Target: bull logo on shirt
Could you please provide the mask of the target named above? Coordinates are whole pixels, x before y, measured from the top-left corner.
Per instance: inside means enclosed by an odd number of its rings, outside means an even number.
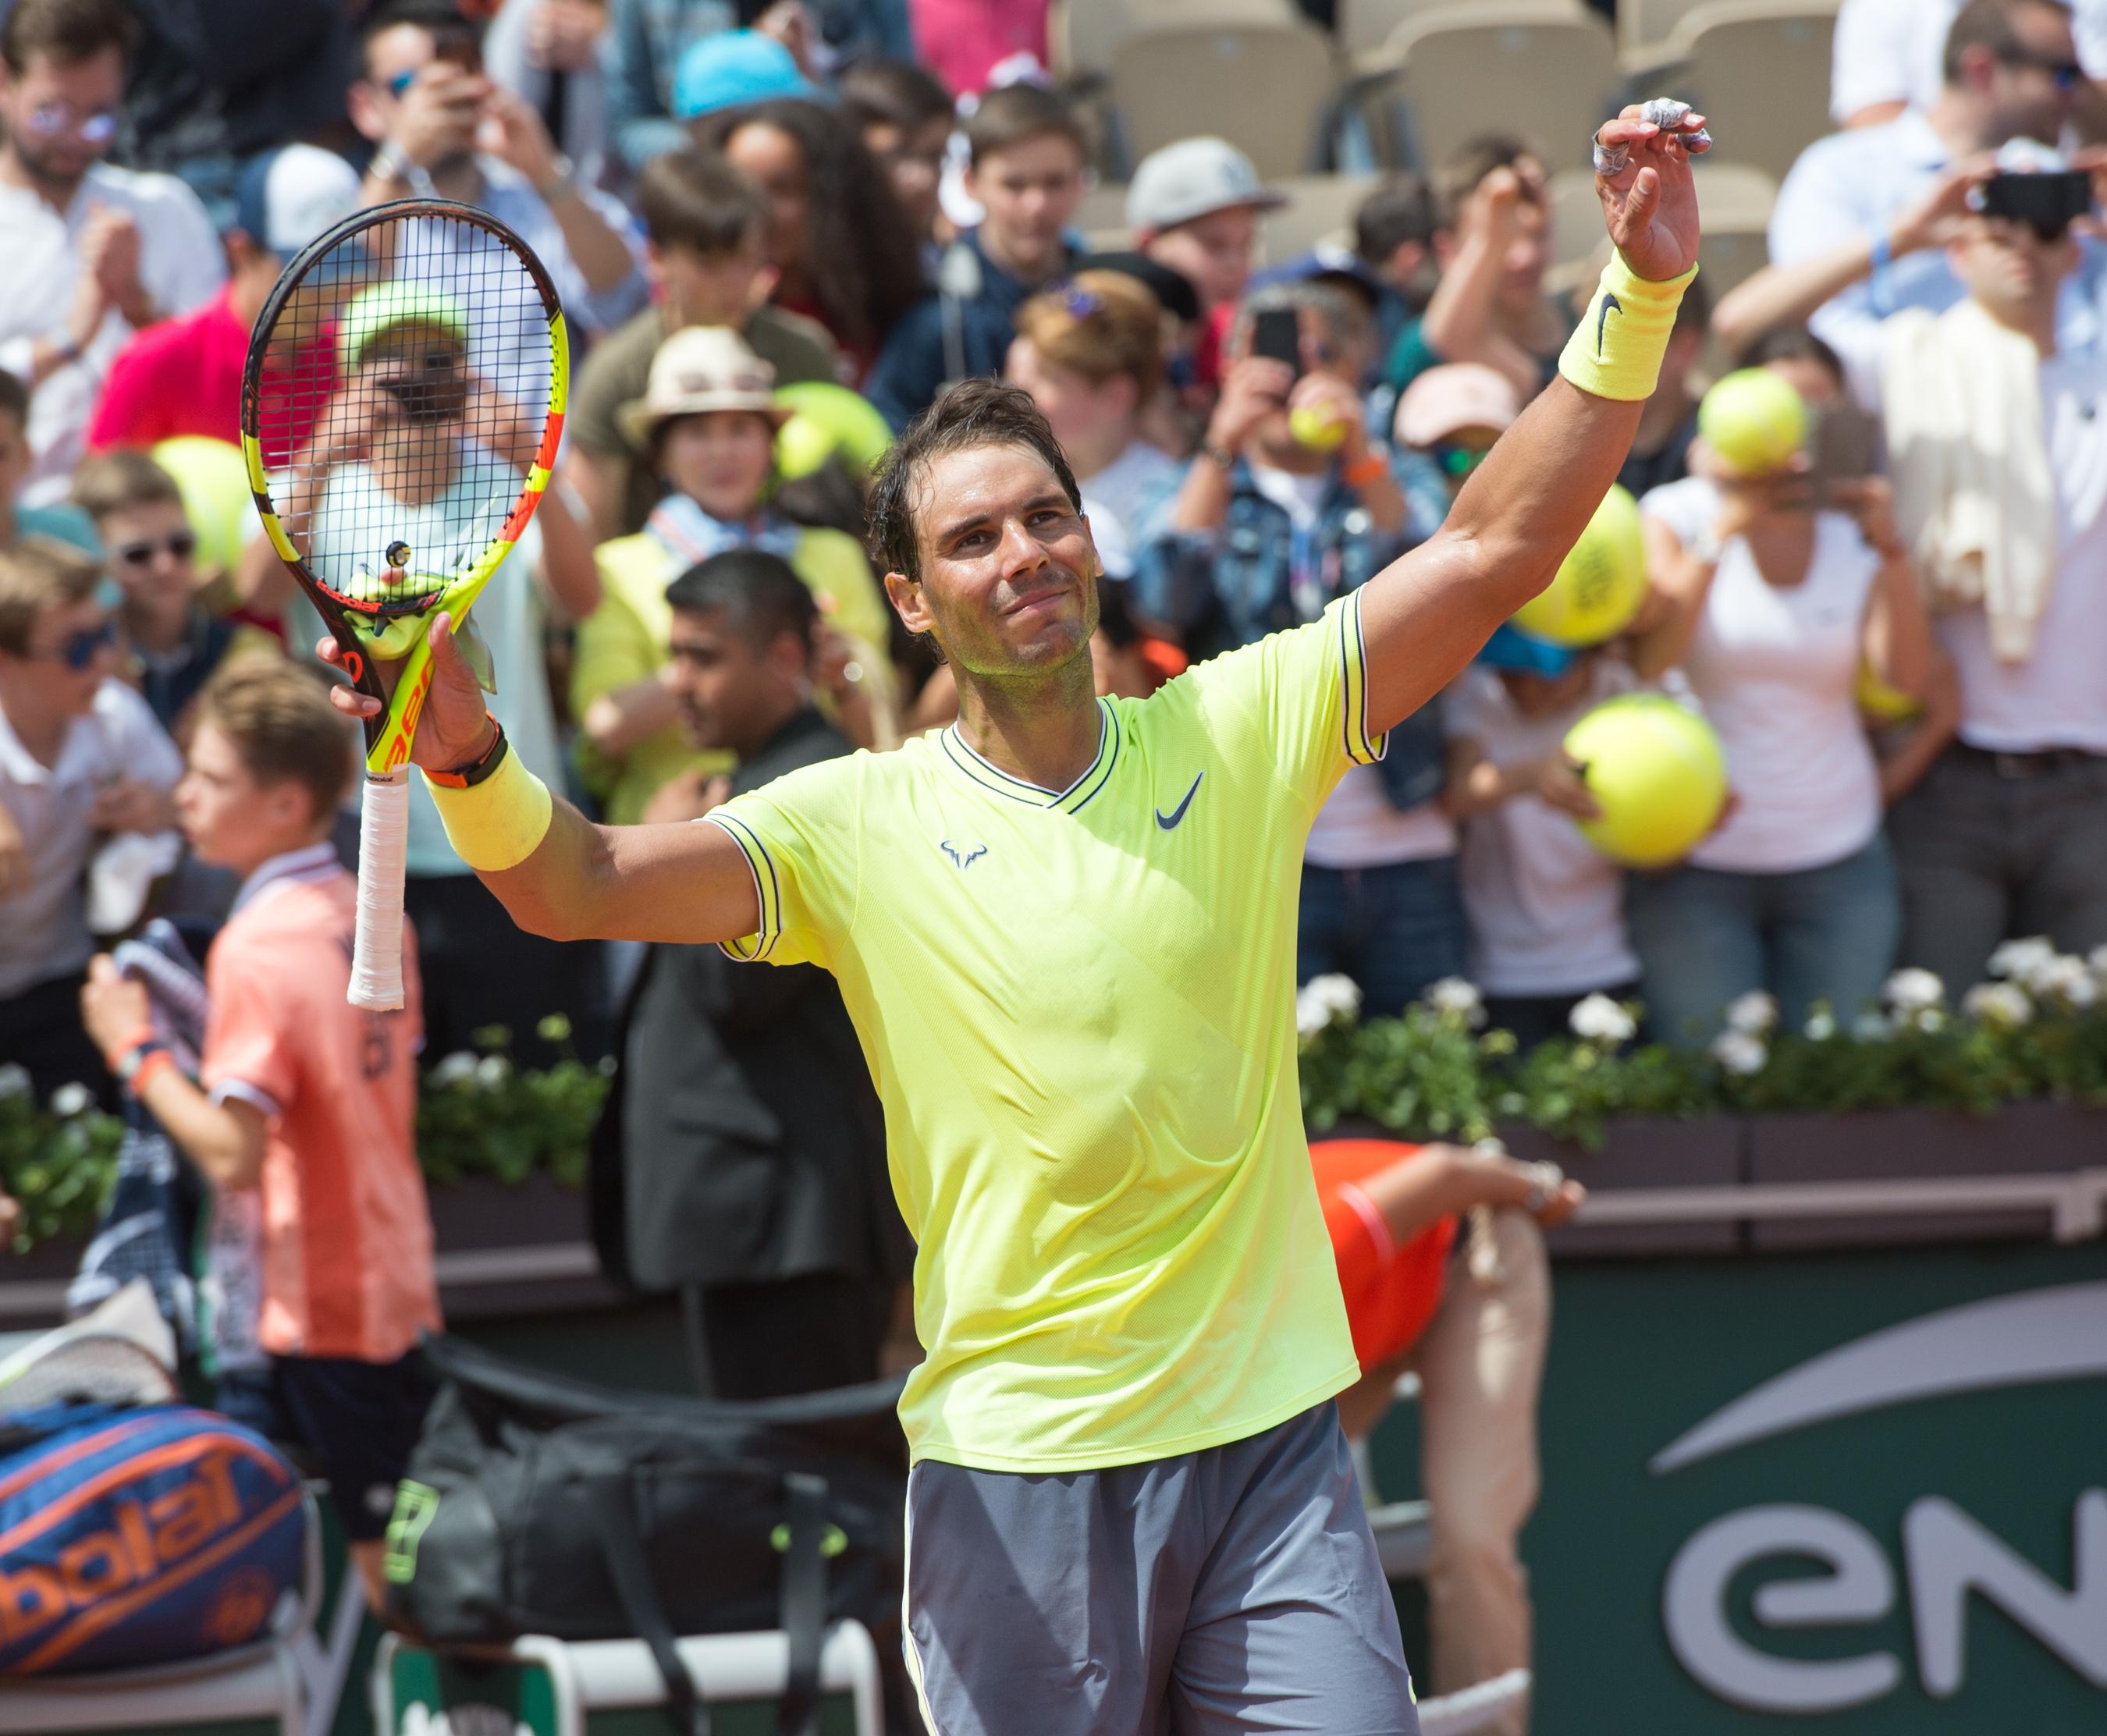
[[[976,843],[959,844],[946,838],[940,842],[940,849],[962,872],[970,868],[974,862],[987,853],[987,846]]]

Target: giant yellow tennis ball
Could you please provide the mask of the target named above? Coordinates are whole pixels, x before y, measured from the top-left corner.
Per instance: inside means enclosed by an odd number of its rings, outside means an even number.
[[[261,532],[250,482],[240,448],[231,443],[204,435],[171,437],[152,446],[150,456],[176,481],[188,523],[198,540],[195,563],[201,572],[231,569],[247,541]]]
[[[1289,415],[1289,431],[1297,443],[1312,451],[1328,451],[1338,449],[1347,438],[1349,429],[1347,419],[1322,407],[1305,405],[1292,410]]]
[[[1513,615],[1512,625],[1536,637],[1570,648],[1593,645],[1611,638],[1628,625],[1644,601],[1647,590],[1644,543],[1637,503],[1626,490],[1613,484],[1547,589]]]
[[[874,469],[892,443],[893,433],[880,412],[865,398],[847,388],[824,382],[798,382],[776,388],[775,401],[795,412],[777,436],[777,467],[786,478],[807,474],[838,454],[853,467]]]
[[[1739,475],[1753,478],[1771,474],[1783,468],[1800,449],[1808,436],[1808,418],[1805,403],[1789,382],[1774,371],[1760,367],[1743,369],[1725,375],[1705,394],[1698,410],[1699,432],[1722,463]]]
[[[1889,724],[1906,722],[1917,716],[1923,708],[1920,701],[1883,680],[1869,663],[1862,662],[1854,684],[1854,700],[1862,715],[1875,724]]]
[[[1722,812],[1727,792],[1727,765],[1718,738],[1709,722],[1663,695],[1632,694],[1609,699],[1590,711],[1569,730],[1563,746],[1582,769],[1585,784],[1602,812],[1598,819],[1580,823],[1580,829],[1602,853],[1630,867],[1658,867],[1678,860],[1710,832]]]

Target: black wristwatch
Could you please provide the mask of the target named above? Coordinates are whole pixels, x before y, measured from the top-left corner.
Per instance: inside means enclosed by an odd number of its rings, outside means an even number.
[[[498,769],[509,749],[507,739],[501,725],[494,715],[487,715],[492,728],[492,739],[481,756],[475,760],[446,770],[427,770],[428,780],[450,789],[470,789],[489,778]]]

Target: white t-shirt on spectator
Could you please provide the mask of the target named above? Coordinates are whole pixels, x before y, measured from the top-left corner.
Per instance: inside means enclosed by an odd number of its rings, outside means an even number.
[[[1624,923],[1624,871],[1585,839],[1570,816],[1525,793],[1470,817],[1462,825],[1458,875],[1469,931],[1469,976],[1489,994],[1517,996],[1573,995],[1629,983],[1640,974]],[[1569,729],[1593,705],[1634,685],[1628,665],[1604,657],[1595,661],[1584,698],[1572,708],[1531,719],[1518,710],[1496,670],[1474,665],[1450,690],[1445,724],[1450,736],[1474,741],[1493,764],[1508,767],[1557,751]]]
[[[25,749],[0,709],[0,801],[22,836],[29,868],[29,886],[0,902],[0,998],[15,997],[39,982],[79,971],[92,955],[92,942],[84,919],[83,877],[96,840],[89,816],[98,787],[121,775],[172,790],[184,772],[182,756],[139,694],[112,678],[99,686],[90,711],[71,723],[52,765],[47,768]]]
[[[1183,467],[1166,453],[1144,440],[1134,441],[1111,463],[1082,482],[1083,491],[1114,515],[1131,539],[1148,537],[1183,474]]]
[[[1836,18],[1833,38],[1831,114],[1840,126],[1852,114],[1874,105],[1903,101],[1915,107],[1929,106],[1943,90],[1945,42],[1964,0],[1844,0]],[[2072,25],[2079,59],[2090,78],[2107,76],[2107,0],[2075,0]]]
[[[1960,738],[1983,750],[2024,752],[2069,747],[2107,756],[2107,353],[2063,350],[2041,363],[2039,388],[2055,495],[2058,563],[2055,579],[2027,661],[2004,663],[1990,649],[1987,613],[1979,607],[1940,612],[1932,617],[1935,634],[1956,664],[1961,693]],[[1852,395],[1862,407],[1877,415],[1881,409],[1882,332],[1873,326],[1840,350]]]
[[[1781,187],[1768,230],[1771,262],[1787,267],[1825,253],[1887,227],[1902,209],[1925,194],[1952,161],[1946,146],[1921,111],[1913,108],[1889,123],[1829,135],[1803,150]],[[1965,298],[1966,291],[1941,249],[1929,248],[1895,260],[1866,281],[1852,285],[1817,309],[1808,323],[1816,334],[1839,348],[1889,314],[1912,307],[1941,312]],[[2064,285],[2059,306],[2059,341],[2071,348],[2091,345],[2100,333],[2100,300],[2107,283],[2107,249],[2087,240],[2078,271]]]
[[[64,214],[26,189],[0,183],[0,369],[27,380],[38,340],[65,340],[80,270],[80,236],[98,205],[131,213],[140,235],[139,280],[157,312],[164,318],[188,312],[209,300],[225,280],[222,244],[201,203],[185,184],[173,176],[97,164],[90,168]],[[80,358],[51,375],[33,393],[28,433],[35,461],[21,491],[25,503],[43,506],[65,498],[72,471],[83,455],[83,436],[110,363],[133,333],[131,325],[113,307]]]
[[[1134,566],[1131,538],[1122,517],[1086,487],[1081,492],[1081,506],[1091,531],[1093,541],[1107,577],[1124,581],[1132,577]]]
[[[1371,766],[1350,767],[1315,816],[1305,846],[1305,860],[1311,865],[1332,869],[1368,868],[1453,855],[1457,849],[1456,826],[1435,801],[1401,811],[1391,805],[1378,771]]]
[[[1738,536],[1724,545],[1683,669],[1691,689],[1720,736],[1738,806],[1724,824],[1692,852],[1688,860],[1704,868],[1736,872],[1789,872],[1835,863],[1860,850],[1877,832],[1882,815],[1877,769],[1853,697],[1862,655],[1864,616],[1881,560],[1847,516],[1817,514],[1813,553],[1804,580],[1793,587],[1772,586],[1763,579],[1745,542]],[[1640,505],[1688,545],[1717,520],[1718,489],[1705,478],[1690,478],[1650,491]]]

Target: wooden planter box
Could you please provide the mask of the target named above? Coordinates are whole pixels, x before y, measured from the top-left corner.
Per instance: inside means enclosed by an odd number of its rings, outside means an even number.
[[[1510,1152],[1520,1160],[1553,1161],[1593,1193],[1727,1186],[1743,1182],[1747,1123],[1723,1116],[1686,1120],[1635,1119],[1611,1124],[1602,1149],[1593,1152],[1525,1125],[1503,1126],[1500,1133]],[[1723,1220],[1650,1224],[1569,1225],[1551,1233],[1547,1243],[1555,1255],[1607,1256],[1735,1254],[1743,1248],[1741,1225]]]

